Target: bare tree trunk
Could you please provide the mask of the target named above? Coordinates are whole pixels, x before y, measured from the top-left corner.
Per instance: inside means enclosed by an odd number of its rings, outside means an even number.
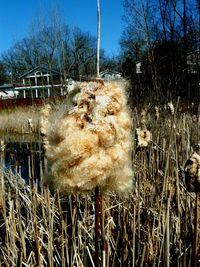
[[[158,99],[159,91],[158,80],[157,76],[157,72],[156,68],[154,55],[153,46],[151,39],[151,35],[149,26],[148,21],[148,12],[145,7],[145,1],[143,0],[141,2],[143,15],[145,30],[145,32],[147,40],[148,47],[149,49],[148,56],[151,68],[152,81],[154,92],[155,90],[156,96]]]
[[[100,56],[100,0],[97,0],[97,18],[98,22],[97,31],[97,79],[99,76],[99,72]]]

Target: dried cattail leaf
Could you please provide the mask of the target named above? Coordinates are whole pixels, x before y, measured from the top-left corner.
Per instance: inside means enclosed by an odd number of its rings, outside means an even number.
[[[32,118],[28,118],[28,129],[29,133],[32,133],[33,131],[33,125]]]
[[[159,107],[155,106],[155,120],[158,121],[160,116],[160,111]]]
[[[141,116],[141,123],[142,125],[146,125],[146,110],[143,109],[140,114]]]
[[[51,108],[52,107],[48,104],[44,106],[41,110],[40,126],[40,130],[41,134],[42,134],[46,135],[48,128],[48,122]]]

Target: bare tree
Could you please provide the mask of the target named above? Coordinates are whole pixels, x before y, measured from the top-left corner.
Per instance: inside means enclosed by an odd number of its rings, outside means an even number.
[[[46,65],[50,70],[53,69],[59,70],[65,81],[68,76],[76,76],[80,77],[85,75],[89,77],[91,74],[99,76],[99,68],[100,54],[105,63],[108,62],[103,50],[100,51],[100,0],[96,3],[98,4],[98,37],[96,38],[87,32],[83,32],[80,28],[72,28],[64,24],[61,20],[61,16],[57,9],[51,11],[51,16],[48,16],[48,20],[45,19],[44,14],[39,15],[36,21],[33,22],[30,28],[29,33],[26,38],[20,40],[3,55],[2,59],[9,73],[12,69],[13,78],[19,77],[21,75],[25,72],[38,66],[39,65]]]
[[[121,44],[124,60],[124,62],[132,64],[132,70],[137,61],[142,61],[143,74],[135,75],[129,66],[128,76],[133,80],[133,89],[135,85],[140,84],[137,88],[138,96],[148,97],[147,94],[152,95],[151,91],[155,92],[154,96],[158,96],[160,99],[164,96],[169,97],[178,95],[187,93],[187,52],[197,49],[198,30],[198,1],[194,0],[143,0],[139,1],[133,0],[124,0],[125,14],[125,19],[124,21],[126,26],[122,35]],[[123,68],[127,71],[125,64]]]
[[[76,76],[84,75],[88,75],[92,73],[94,73],[94,66],[96,58],[95,57],[96,53],[95,42],[95,38],[93,37],[88,33],[83,32],[80,28],[74,28],[72,32],[71,41],[71,45],[72,61],[73,63],[71,67],[71,72]]]
[[[151,15],[155,10],[155,1],[145,0],[138,1],[130,0],[124,0],[124,5],[126,12],[126,23],[128,23],[127,31],[129,36],[132,36],[132,42],[130,43],[135,52],[137,60],[141,60],[140,55],[142,55],[146,49],[147,60],[150,62],[149,67],[151,75],[151,82],[153,89],[157,95],[159,93],[159,89],[157,75],[157,71],[155,66],[154,51],[154,44],[155,44],[157,28],[156,17]]]

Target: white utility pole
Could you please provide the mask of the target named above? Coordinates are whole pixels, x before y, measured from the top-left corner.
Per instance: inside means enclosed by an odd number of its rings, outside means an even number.
[[[100,56],[100,0],[97,0],[97,24],[98,22],[97,31],[97,78],[99,78],[99,72]]]

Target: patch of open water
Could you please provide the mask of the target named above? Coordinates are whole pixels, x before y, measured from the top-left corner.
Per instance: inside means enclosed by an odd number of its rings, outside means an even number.
[[[4,149],[1,153],[1,161],[4,161],[4,167],[6,172],[11,169],[13,173],[19,173],[23,179],[27,181],[31,178],[35,180],[39,180],[43,174],[44,170],[44,153],[40,136],[20,135],[7,135],[0,137],[2,143],[3,139],[4,145]]]

